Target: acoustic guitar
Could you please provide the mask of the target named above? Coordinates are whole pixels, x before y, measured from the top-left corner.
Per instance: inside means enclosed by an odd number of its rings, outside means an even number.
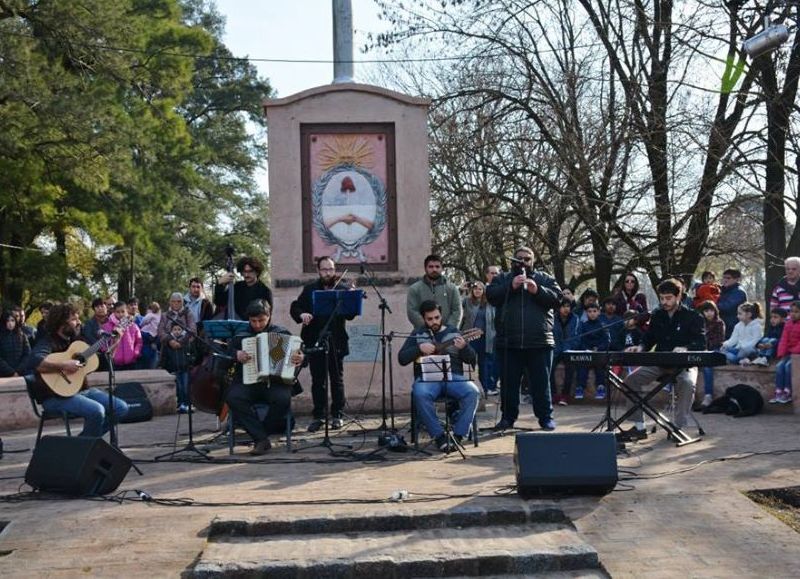
[[[472,328],[464,331],[460,336],[467,342],[475,340],[479,338],[483,335],[483,330],[476,328]],[[455,342],[456,338],[454,338],[440,343],[434,342],[436,349],[436,354],[441,354]]]
[[[70,397],[81,391],[86,377],[99,368],[99,358],[97,354],[102,348],[108,349],[117,336],[116,329],[120,328],[124,331],[132,322],[132,318],[126,318],[117,325],[113,334],[101,338],[91,346],[82,341],[76,341],[71,343],[66,351],[49,354],[43,361],[55,364],[76,360],[80,362],[78,370],[71,374],[60,372],[37,373],[40,382],[54,394],[61,397]]]

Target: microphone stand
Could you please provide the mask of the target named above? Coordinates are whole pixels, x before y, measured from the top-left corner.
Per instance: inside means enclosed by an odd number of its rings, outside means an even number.
[[[113,355],[110,348],[106,348],[105,352],[103,352],[107,365],[108,371],[108,388],[109,400],[106,419],[109,426],[109,440],[111,445],[119,450],[118,433],[117,429],[115,405],[116,391],[116,375],[113,360]],[[135,471],[142,477],[144,473],[132,462],[131,464]]]
[[[375,278],[374,274],[370,271],[365,263],[361,261],[360,268],[361,272],[366,278],[368,283],[375,292],[379,300],[380,318],[380,332],[382,371],[381,375],[382,387],[382,422],[379,428],[383,433],[378,440],[387,440],[387,407],[386,403],[387,397],[387,385],[386,381],[387,365],[387,346],[388,344],[389,362],[389,382],[391,401],[391,432],[395,433],[394,415],[393,374],[391,363],[391,342],[394,332],[386,335],[386,312],[393,313],[386,300],[379,290],[374,282]]]
[[[191,452],[206,460],[210,461],[214,458],[208,455],[209,451],[205,449],[200,449],[195,445],[193,437],[193,409],[191,391],[191,380],[187,380],[187,395],[189,399],[188,412],[188,432],[189,438],[187,444],[182,448],[176,449],[171,452],[156,456],[154,459],[156,461],[172,459],[177,455],[184,452]],[[177,325],[190,335],[200,340],[214,352],[213,356],[220,356],[219,352],[219,348],[212,343],[200,337],[198,333],[192,330],[176,317],[170,320],[171,323]],[[177,433],[180,423],[180,413],[176,426],[176,440],[177,438]],[[162,345],[162,347],[170,347],[167,345]]]

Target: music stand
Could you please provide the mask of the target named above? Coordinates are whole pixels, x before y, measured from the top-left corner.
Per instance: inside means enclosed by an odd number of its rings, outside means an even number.
[[[360,290],[314,290],[312,294],[312,313],[315,317],[320,316],[329,316],[319,334],[316,344],[311,348],[306,348],[306,353],[313,354],[322,353],[324,369],[323,378],[323,390],[325,394],[324,423],[325,423],[323,440],[319,444],[306,446],[293,450],[294,453],[317,447],[326,447],[331,453],[335,452],[333,447],[338,446],[351,450],[353,445],[331,442],[329,434],[330,410],[331,396],[329,390],[329,355],[331,348],[330,337],[331,339],[330,325],[335,318],[340,315],[345,317],[360,315],[361,311],[364,292]]]

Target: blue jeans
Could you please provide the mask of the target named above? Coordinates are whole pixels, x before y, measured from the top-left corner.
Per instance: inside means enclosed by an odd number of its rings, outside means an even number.
[[[706,366],[707,367],[702,367],[704,387],[704,394],[713,396],[714,376],[714,367]],[[718,349],[714,350],[715,351],[720,351]]]
[[[178,404],[189,404],[190,402],[188,396],[188,388],[189,372],[184,370],[185,371],[179,371],[174,374],[176,382],[176,395]]]
[[[79,436],[94,437],[100,437],[110,429],[106,414],[109,404],[109,394],[96,388],[92,388],[67,398],[53,397],[45,400],[41,405],[49,412],[67,412],[84,418],[84,424],[83,429]],[[128,413],[128,406],[126,402],[114,396],[114,411],[116,422]]]
[[[481,368],[481,379],[482,385],[486,391],[491,390],[495,390],[497,387],[497,370],[494,352],[485,352],[483,355],[483,362]]]
[[[431,437],[435,438],[443,433],[443,429],[436,414],[435,401],[444,395],[446,386],[447,397],[458,400],[458,410],[453,427],[454,434],[464,437],[468,435],[471,426],[476,412],[481,392],[473,382],[464,380],[462,376],[454,376],[453,381],[443,382],[424,382],[419,380],[415,381],[412,387],[412,394],[417,414],[424,424]]]
[[[577,385],[584,388],[587,384],[590,368],[584,367],[579,367],[577,370]],[[595,375],[595,387],[605,386],[606,372],[604,368],[592,368]]]
[[[756,349],[751,347],[749,348],[738,348],[734,347],[732,348],[726,348],[721,350],[725,355],[729,363],[733,364],[737,363],[741,360],[750,356],[751,355],[756,354]]]
[[[776,375],[775,379],[776,389],[789,390],[790,392],[792,387],[791,374],[791,355],[787,355],[779,360],[776,366]]]
[[[502,418],[512,426],[519,416],[520,386],[524,370],[528,379],[529,391],[532,398],[533,412],[541,424],[552,418],[552,400],[550,388],[550,375],[552,367],[553,348],[536,348],[516,349],[498,348],[496,352],[497,366],[500,372],[501,380],[501,400]]]

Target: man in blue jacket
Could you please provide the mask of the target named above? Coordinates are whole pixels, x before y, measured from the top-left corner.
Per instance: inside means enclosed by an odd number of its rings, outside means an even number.
[[[535,415],[544,430],[554,430],[556,425],[552,418],[552,404],[550,388],[550,378],[553,356],[554,340],[553,335],[554,309],[558,307],[563,296],[560,288],[554,278],[544,272],[533,269],[534,252],[526,246],[515,250],[512,271],[497,276],[487,289],[487,299],[496,309],[495,323],[496,327],[495,349],[497,366],[501,376],[501,419],[495,426],[495,430],[501,431],[512,427],[519,415],[520,382],[524,370],[527,375]]]
[[[723,272],[721,287],[721,294],[717,303],[720,316],[725,323],[726,331],[726,339],[730,337],[734,328],[738,321],[737,316],[738,307],[747,301],[747,297],[746,293],[742,288],[740,282],[742,276],[741,271],[734,269],[728,269]]]

